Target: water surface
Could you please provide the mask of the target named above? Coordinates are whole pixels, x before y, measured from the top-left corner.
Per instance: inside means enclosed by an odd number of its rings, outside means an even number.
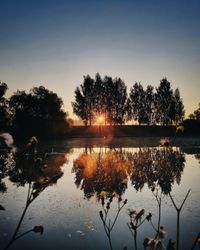
[[[170,198],[169,193],[178,207],[181,204],[190,188],[191,190],[184,204],[180,214],[179,241],[179,249],[190,249],[200,229],[200,217],[199,213],[200,201],[199,183],[200,175],[200,147],[191,148],[174,147],[142,146],[138,147],[120,144],[107,146],[89,145],[83,148],[84,142],[80,146],[68,143],[55,142],[53,146],[49,144],[40,146],[37,155],[33,157],[22,155],[23,149],[18,149],[18,154],[8,153],[2,154],[0,161],[2,174],[1,183],[0,204],[6,209],[0,211],[0,245],[2,250],[10,243],[9,249],[110,249],[109,238],[106,234],[102,219],[98,212],[107,212],[107,223],[112,225],[119,208],[123,206],[111,231],[110,238],[113,249],[136,249],[144,249],[143,244],[144,238],[147,237],[161,241],[166,247],[170,239],[177,242],[177,212]],[[130,221],[130,211],[133,211],[133,223],[140,223],[145,220],[138,229],[136,240],[127,225]],[[164,226],[165,237],[161,238],[157,235],[156,231],[160,226]],[[144,213],[138,221],[134,220],[135,216],[144,208]],[[152,214],[151,221],[145,219],[150,212]],[[41,226],[34,231],[30,231],[36,226]],[[13,236],[18,239],[11,242]],[[109,209],[106,208],[109,201]],[[158,202],[160,200],[160,211]]]

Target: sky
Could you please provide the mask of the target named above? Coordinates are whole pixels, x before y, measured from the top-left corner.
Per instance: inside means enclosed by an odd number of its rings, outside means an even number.
[[[74,119],[71,103],[74,99],[74,89],[83,82],[83,76],[88,74],[93,78],[98,71],[102,76],[122,77],[129,89],[136,81],[140,81],[145,88],[149,84],[157,87],[164,76],[171,82],[173,89],[179,88],[185,107],[187,115],[196,110],[200,99],[200,0],[194,0],[94,0],[0,0],[0,80],[7,83],[9,88],[8,97],[18,90],[29,90],[33,87],[42,85],[55,92],[63,99],[65,109]]]

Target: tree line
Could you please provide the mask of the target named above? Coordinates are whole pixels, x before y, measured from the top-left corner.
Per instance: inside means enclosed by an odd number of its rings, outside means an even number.
[[[18,91],[13,94],[9,99],[5,98],[6,91],[9,89],[6,83],[0,82],[0,132],[6,131],[10,131],[15,135],[19,135],[22,137],[33,135],[42,136],[51,136],[65,134],[70,124],[70,120],[68,118],[68,114],[64,111],[63,106],[63,102],[61,98],[55,93],[49,90],[42,86],[33,88],[27,93],[24,91]]]
[[[189,118],[192,119],[200,121],[200,104],[199,102],[198,107],[194,112],[189,115]]]
[[[145,124],[150,125],[156,124],[167,125],[177,124],[183,121],[185,112],[183,102],[178,88],[173,90],[170,82],[165,78],[161,79],[159,86],[155,88],[149,84],[145,89],[140,82],[135,82],[131,88],[129,94],[127,92],[127,88],[124,82],[121,78],[113,78],[106,75],[103,79],[98,72],[93,80],[89,75],[84,76],[83,82],[75,91],[75,101],[72,103],[73,111],[78,117],[84,121],[85,125],[91,125],[96,122],[98,116],[104,116],[104,120],[105,124],[119,124],[121,125],[131,120],[137,121],[139,125]]]
[[[103,116],[105,124],[122,124],[134,120],[141,124],[151,125],[156,124],[166,125],[177,124],[183,121],[185,112],[183,102],[178,89],[173,90],[169,81],[165,78],[162,79],[158,87],[154,87],[149,84],[145,89],[140,82],[135,82],[130,89],[128,95],[127,87],[121,78],[114,78],[107,76],[103,78],[97,73],[94,79],[88,75],[84,77],[83,82],[75,91],[75,100],[72,104],[73,110],[78,117],[84,121],[85,125],[91,125],[95,123],[98,116]],[[6,83],[0,81],[0,132],[7,131],[24,136],[32,135],[47,136],[55,136],[67,133],[69,127],[73,122],[63,108],[63,101],[58,95],[42,86],[32,88],[28,93],[24,91],[17,91],[9,98],[4,97],[8,88]],[[200,112],[198,107],[189,117],[193,119],[200,120],[199,116]]]

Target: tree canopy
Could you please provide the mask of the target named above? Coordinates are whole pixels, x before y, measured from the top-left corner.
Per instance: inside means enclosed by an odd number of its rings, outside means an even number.
[[[103,116],[105,124],[107,123],[114,124],[122,124],[125,122],[126,118],[127,94],[127,89],[124,82],[119,78],[114,79],[111,77],[105,76],[103,80],[100,75],[97,73],[94,80],[89,75],[85,76],[83,82],[80,86],[76,88],[75,93],[75,100],[76,101],[72,102],[73,112],[79,117],[83,120],[86,125],[90,125],[96,122],[97,117]]]
[[[191,119],[200,120],[200,102],[198,105],[198,108],[191,114],[189,116]]]
[[[114,124],[123,124],[128,121],[133,120],[137,121],[140,124],[152,125],[153,124],[169,125],[176,124],[183,121],[185,111],[182,99],[181,100],[179,89],[174,90],[171,88],[171,84],[165,77],[160,81],[160,85],[156,88],[148,84],[145,90],[140,82],[135,82],[130,90],[129,97],[127,94],[127,88],[123,80],[119,78],[113,78],[106,75],[103,79],[98,72],[93,80],[89,75],[85,76],[83,82],[75,91],[75,101],[72,102],[73,112],[84,121],[85,125],[90,125],[93,123],[97,123],[96,118],[103,114],[105,123]]]
[[[25,135],[31,135],[33,134],[41,136],[56,135],[65,133],[68,127],[67,117],[67,113],[63,111],[62,107],[63,105],[62,99],[57,96],[57,94],[49,90],[42,86],[32,88],[28,94],[24,91],[18,91],[11,96],[9,101],[9,105],[13,115],[12,120],[12,128],[13,132],[17,134],[22,133]]]

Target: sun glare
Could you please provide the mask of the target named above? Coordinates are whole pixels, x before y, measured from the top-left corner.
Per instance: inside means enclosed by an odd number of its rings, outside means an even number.
[[[104,120],[104,117],[101,115],[97,117],[98,124],[102,124]]]

